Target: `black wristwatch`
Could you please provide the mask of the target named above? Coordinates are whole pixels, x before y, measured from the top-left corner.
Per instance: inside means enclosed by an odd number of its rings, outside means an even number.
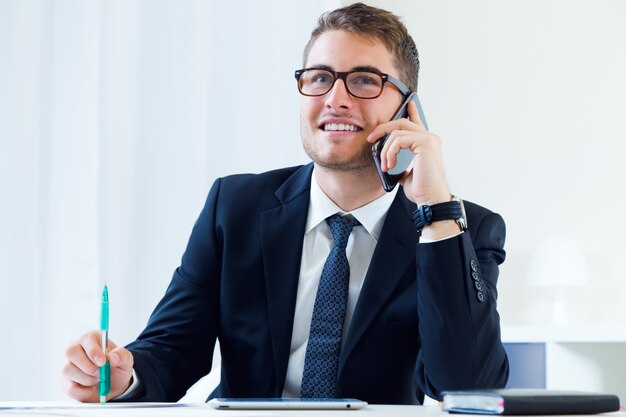
[[[414,213],[414,223],[419,234],[421,234],[423,228],[428,225],[434,222],[446,220],[455,220],[461,231],[465,231],[467,227],[467,221],[463,201],[459,198],[453,195],[451,201],[435,204],[431,206],[427,205],[420,206]]]

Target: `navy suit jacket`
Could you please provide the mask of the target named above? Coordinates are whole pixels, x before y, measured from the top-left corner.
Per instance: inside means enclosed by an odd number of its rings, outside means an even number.
[[[228,397],[281,397],[289,356],[304,233],[308,210],[312,168],[310,164],[256,175],[249,174],[224,177],[215,182],[192,232],[187,248],[167,290],[138,339],[126,347],[133,353],[141,387],[133,399],[139,401],[177,401],[194,382],[210,371],[216,337],[220,343],[222,362],[220,386],[213,395]],[[372,403],[413,404],[422,402],[424,393],[438,399],[442,390],[504,387],[508,377],[508,361],[500,339],[499,315],[496,310],[498,266],[504,259],[505,225],[500,216],[474,204],[465,202],[469,229],[457,237],[429,244],[419,244],[412,217],[415,207],[400,189],[389,210],[363,285],[340,357],[337,391],[339,397],[358,398]]]

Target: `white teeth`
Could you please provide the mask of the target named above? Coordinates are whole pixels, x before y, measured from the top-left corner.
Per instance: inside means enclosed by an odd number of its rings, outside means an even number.
[[[340,123],[331,123],[324,125],[324,130],[327,131],[355,131],[359,128],[358,127],[353,125]]]

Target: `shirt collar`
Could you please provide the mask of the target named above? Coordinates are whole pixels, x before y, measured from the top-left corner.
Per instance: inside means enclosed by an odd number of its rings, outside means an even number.
[[[361,207],[349,212],[344,211],[337,206],[323,191],[320,187],[315,177],[315,171],[311,176],[310,199],[306,228],[304,233],[308,233],[327,218],[337,213],[344,214],[350,214],[360,222],[360,223],[375,240],[378,240],[387,213],[398,191],[398,186],[391,192],[387,192],[377,199]]]

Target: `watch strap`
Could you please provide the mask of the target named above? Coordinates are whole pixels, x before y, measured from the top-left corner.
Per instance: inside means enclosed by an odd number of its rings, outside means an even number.
[[[427,205],[422,205],[414,212],[413,217],[416,229],[421,233],[422,229],[428,225],[432,224],[434,222],[446,220],[455,220],[462,219],[464,215],[463,210],[462,203],[456,199],[451,201],[435,204],[431,206]]]

